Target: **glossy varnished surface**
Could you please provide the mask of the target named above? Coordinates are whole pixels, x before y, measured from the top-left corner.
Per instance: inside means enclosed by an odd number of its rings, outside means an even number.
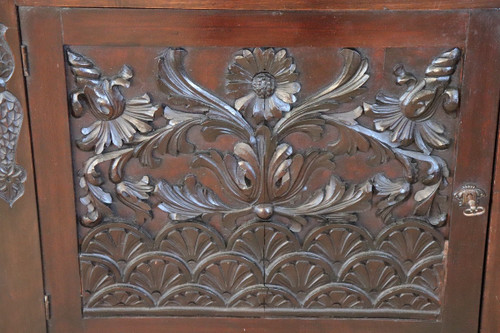
[[[498,145],[499,139],[497,136],[497,147],[495,167],[495,171],[491,204],[491,210],[488,233],[487,250],[482,304],[481,325],[481,332],[488,333],[493,333],[497,332],[500,325],[500,233],[500,149]],[[497,56],[493,63],[496,61],[498,68],[500,59]],[[500,98],[500,91],[497,89],[496,99]],[[495,96],[493,89],[492,94]]]
[[[38,226],[37,204],[32,163],[29,123],[29,119],[26,113],[27,108],[19,42],[19,34],[16,9],[12,1],[1,1],[0,6],[0,23],[7,26],[6,39],[12,51],[14,62],[14,72],[7,84],[6,89],[19,100],[24,111],[24,121],[21,128],[16,158],[17,162],[26,169],[27,177],[24,187],[24,195],[14,202],[11,208],[7,202],[0,200],[0,331],[5,332],[45,332],[45,320],[43,308],[43,287],[40,248]],[[3,178],[1,182],[4,186],[7,180]],[[0,118],[7,115],[2,113]]]
[[[206,0],[183,1],[181,0],[152,0],[148,1],[138,0],[119,0],[115,1],[97,0],[89,0],[85,1],[77,0],[16,0],[17,4],[23,6],[47,6],[76,7],[119,7],[142,8],[162,8],[185,9],[222,9],[253,10],[257,9],[266,10],[281,10],[285,11],[294,10],[444,10],[478,8],[497,8],[500,4],[497,0],[446,0],[442,1],[428,0],[414,0],[408,1],[388,0],[378,0],[374,1],[364,0],[360,1],[338,0],[319,0],[315,1],[303,0],[287,0],[281,1],[263,0],[253,1],[237,0],[233,1],[217,0],[216,1]]]
[[[186,174],[195,172],[186,159],[178,158],[180,168],[147,171],[148,178],[134,195],[118,187],[124,207],[112,210],[116,215],[137,220],[140,230],[123,223],[115,223],[112,234],[119,239],[120,227],[129,235],[158,234],[156,245],[148,236],[141,237],[146,250],[177,251],[175,256],[155,253],[138,256],[142,259],[150,256],[146,263],[134,258],[123,258],[123,254],[101,246],[97,238],[108,233],[107,226],[94,214],[84,215],[100,205],[90,197],[82,201],[77,197],[89,191],[89,185],[78,180],[82,163],[93,154],[104,153],[110,144],[93,135],[87,136],[86,143],[75,146],[73,140],[81,139],[80,129],[93,123],[87,112],[81,123],[69,116],[70,107],[79,116],[81,106],[92,105],[96,83],[85,83],[85,77],[74,83],[72,73],[88,73],[95,78],[90,59],[100,66],[105,76],[113,76],[125,90],[131,71],[120,67],[131,62],[135,75],[127,99],[150,92],[153,99],[137,100],[145,115],[142,121],[150,122],[156,110],[154,104],[176,106],[158,90],[158,69],[146,59],[154,59],[166,46],[185,47],[199,57],[187,64],[189,73],[219,95],[224,95],[223,74],[229,59],[242,47],[268,46],[297,47],[291,54],[306,55],[308,47],[315,47],[312,63],[320,63],[327,51],[338,52],[341,47],[356,47],[373,62],[373,84],[369,81],[370,94],[362,99],[366,111],[381,112],[388,99],[374,98],[377,90],[389,90],[398,96],[406,89],[394,87],[392,73],[394,65],[407,62],[411,72],[421,79],[429,60],[457,46],[465,55],[452,84],[462,89],[462,100],[457,119],[442,113],[439,117],[447,129],[451,142],[447,143],[438,133],[420,142],[419,148],[425,150],[427,145],[446,150],[443,156],[450,167],[448,197],[465,182],[475,182],[488,193],[491,176],[493,148],[486,145],[495,137],[497,99],[488,95],[483,85],[495,88],[495,72],[476,64],[497,57],[497,50],[484,48],[498,37],[490,28],[499,16],[494,12],[442,12],[296,13],[142,10],[124,10],[23,8],[21,12],[24,39],[36,57],[30,56],[32,74],[28,81],[34,137],[43,137],[50,133],[53,140],[34,141],[47,288],[53,299],[50,327],[54,332],[127,332],[146,328],[151,331],[189,332],[197,329],[193,325],[202,324],[210,333],[224,330],[313,332],[334,326],[347,332],[372,330],[401,332],[473,332],[477,331],[483,249],[487,215],[469,220],[448,200],[452,215],[437,232],[427,224],[426,233],[450,240],[439,244],[439,252],[448,256],[447,269],[446,287],[444,291],[442,320],[401,320],[396,318],[409,318],[402,312],[385,313],[378,320],[209,318],[198,319],[166,318],[83,318],[79,294],[81,282],[78,267],[78,252],[82,252],[83,274],[104,263],[111,271],[124,269],[124,278],[146,287],[137,272],[152,263],[157,266],[166,257],[178,263],[181,253],[161,237],[174,234],[175,228],[194,229],[190,222],[178,222],[165,225],[165,221],[183,221],[182,215],[193,219],[204,214],[183,210],[181,214],[171,207],[186,209],[189,202],[170,198],[167,190],[193,181],[183,179]],[[216,247],[227,240],[234,252],[222,259],[229,262],[244,253],[244,263],[250,262],[245,241],[236,246],[229,240],[252,230],[237,226],[227,231],[216,221],[209,226],[218,232],[210,231]],[[145,194],[152,191],[149,180],[166,176],[160,200],[165,214],[162,218],[148,222],[149,209],[145,207]],[[307,82],[318,89],[327,84],[324,71],[304,60],[301,73]],[[362,158],[339,170],[351,182],[360,182],[367,174]],[[280,220],[281,225],[270,232],[288,237],[295,232],[305,239],[308,232]],[[276,212],[263,201],[256,200],[252,212],[265,221]],[[136,314],[145,315],[147,311],[96,311],[87,309],[85,317]],[[191,263],[199,283],[216,254],[200,263]],[[263,280],[270,279],[281,266],[286,267],[290,258],[284,253],[282,264],[262,262],[269,270]],[[363,226],[374,236],[385,227],[375,220],[375,211]],[[224,196],[223,184],[199,172],[200,179]],[[236,142],[219,139],[212,148],[222,151]],[[403,177],[392,164],[383,165],[395,179]],[[219,316],[243,316],[231,309],[212,313]],[[124,172],[137,176],[142,169],[136,163]],[[314,177],[318,189],[330,176],[324,174]],[[114,297],[94,298],[91,304],[112,302]],[[341,56],[327,61],[332,67],[341,68]],[[160,81],[168,87],[172,77],[160,72]],[[483,148],[478,152],[476,142],[468,138],[479,134]],[[409,200],[400,210],[407,215],[413,210]],[[151,315],[190,315],[182,312],[156,312]],[[305,141],[289,141],[300,149],[308,146]],[[120,106],[121,98],[115,94],[110,104]],[[356,317],[356,311],[347,311],[339,317]],[[103,255],[117,255],[115,266]],[[149,129],[135,119],[134,123],[147,134]],[[82,274],[83,282],[94,281],[92,275]],[[303,316],[296,310],[282,314],[288,316]],[[416,135],[413,131],[403,129],[401,136]],[[127,145],[132,138],[125,135],[119,139]],[[194,142],[202,144],[203,135],[194,136]],[[124,297],[133,292],[122,284]],[[215,168],[219,170],[231,164],[229,160]],[[313,93],[315,89],[304,85],[304,92]],[[369,121],[360,119],[362,126],[371,126]],[[93,110],[92,114],[102,120],[104,116]],[[377,250],[368,252],[385,259]],[[94,204],[89,210],[84,205],[90,201]],[[384,124],[379,122],[379,131],[384,132]],[[251,179],[247,177],[245,186],[251,186]],[[104,194],[103,206],[110,203]],[[302,252],[292,244],[291,251]],[[264,116],[254,109],[253,116]],[[98,170],[108,174],[106,166]],[[357,172],[349,179],[349,170]],[[237,291],[229,291],[228,300]],[[84,181],[94,181],[91,174]],[[45,38],[39,37],[42,26]],[[76,232],[79,220],[84,223]],[[468,163],[473,158],[479,165]],[[400,79],[408,78],[400,71]],[[403,265],[413,264],[402,259]],[[212,55],[214,62],[206,64]]]

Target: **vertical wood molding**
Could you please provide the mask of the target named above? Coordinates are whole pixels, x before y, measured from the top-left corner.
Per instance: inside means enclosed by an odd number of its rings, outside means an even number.
[[[487,251],[482,304],[480,333],[496,333],[500,327],[500,144],[500,136],[497,132],[497,143],[495,171],[492,195],[488,237],[487,244]],[[500,102],[500,80],[497,78],[497,86],[491,90],[492,95]],[[497,12],[497,24],[495,28],[497,32],[497,46],[500,39],[500,26],[499,22],[500,18]],[[496,55],[495,62],[491,64],[500,72],[500,56]],[[496,108],[500,111],[500,103],[498,103]]]
[[[13,0],[0,1],[0,22],[8,28],[6,32],[6,39],[13,53],[15,68],[13,75],[7,84],[7,89],[18,98],[25,113],[17,148],[17,163],[21,165],[26,169],[27,177],[24,196],[20,197],[10,209],[8,202],[0,200],[0,265],[2,273],[0,273],[0,312],[2,316],[0,327],[0,332],[45,332],[45,318],[43,304],[43,284],[39,236],[36,195],[34,183],[29,125],[25,95],[24,82],[21,60],[19,34],[16,7]]]
[[[493,165],[494,144],[496,136],[498,113],[499,68],[498,63],[500,52],[498,41],[498,12],[493,10],[471,11],[470,24],[463,71],[462,100],[460,111],[461,128],[457,138],[457,167],[453,186],[455,191],[467,183],[472,183],[485,190],[487,197],[483,202],[489,202],[490,196]],[[451,214],[453,223],[450,227],[446,294],[443,317],[445,325],[443,332],[476,332],[479,328],[479,313],[469,310],[480,307],[485,243],[488,223],[488,214],[473,218],[465,217],[459,205],[454,205]],[[483,64],[491,69],[488,73],[477,70],[479,64]],[[477,117],[477,110],[487,110],[484,117]],[[468,234],[468,241],[459,241],[458,236]],[[479,86],[487,88],[491,93],[485,93]],[[473,156],[474,160],[469,159]]]
[[[80,282],[78,276],[78,270],[75,222],[67,218],[75,214],[74,198],[70,196],[61,196],[60,188],[72,177],[71,160],[60,156],[70,156],[70,147],[66,140],[69,135],[67,112],[67,101],[63,93],[56,98],[43,98],[51,95],[53,91],[65,91],[65,74],[57,69],[64,66],[64,58],[60,20],[60,10],[56,8],[44,8],[34,11],[29,8],[20,8],[23,41],[30,53],[30,75],[26,80],[29,93],[28,97],[31,107],[32,133],[34,138],[33,145],[39,208],[40,228],[44,231],[41,236],[44,268],[45,290],[51,297],[51,319],[48,326],[51,332],[76,333],[81,330]],[[50,75],[52,84],[46,85],[47,73]],[[33,55],[42,61],[35,61]],[[53,178],[56,172],[60,177]],[[49,136],[50,140],[43,139]]]

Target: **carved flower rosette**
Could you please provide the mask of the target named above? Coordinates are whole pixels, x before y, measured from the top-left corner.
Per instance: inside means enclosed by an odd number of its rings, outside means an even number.
[[[393,93],[380,92],[371,101],[369,62],[361,53],[353,49],[343,49],[338,52],[344,62],[339,75],[330,83],[310,95],[303,93],[299,73],[293,56],[287,49],[271,48],[243,49],[235,53],[225,72],[225,96],[219,96],[198,84],[189,75],[183,63],[189,52],[178,48],[168,48],[159,55],[157,74],[163,100],[154,100],[146,91],[130,99],[128,91],[134,83],[132,68],[126,65],[114,76],[105,76],[89,58],[72,50],[67,49],[67,59],[75,87],[69,98],[74,118],[84,117],[87,124],[79,128],[81,133],[76,139],[77,148],[89,155],[77,175],[78,191],[82,225],[89,228],[125,223],[140,229],[153,220],[166,220],[168,227],[198,225],[220,233],[220,249],[238,244],[231,241],[241,228],[270,228],[301,242],[290,251],[298,251],[301,246],[312,263],[315,257],[312,235],[320,236],[319,229],[332,227],[337,228],[363,228],[359,217],[369,212],[387,228],[396,228],[409,221],[434,237],[441,239],[433,229],[446,223],[447,187],[450,176],[446,160],[439,154],[451,146],[451,138],[442,120],[458,108],[458,90],[450,85],[460,59],[460,50],[456,48],[443,52],[432,59],[422,75],[412,74],[401,64],[394,68],[395,86],[390,88]],[[395,253],[385,255],[384,241],[365,248],[373,252],[370,258],[359,255],[338,267],[333,263],[317,264],[325,269],[325,284],[300,287],[318,291],[293,301],[281,291],[265,302],[278,302],[276,297],[301,307],[330,306],[339,303],[355,306],[405,307],[408,300],[413,308],[437,309],[439,302],[421,287],[397,289],[399,285],[407,283],[412,269],[392,263],[400,259]],[[386,268],[398,266],[392,272],[399,282],[389,280],[384,288],[364,286],[357,269],[361,266],[378,274],[388,274]],[[339,166],[351,157],[376,171],[356,182]],[[175,162],[178,157],[188,157],[189,166],[183,178],[174,181],[157,176],[162,168],[176,168]],[[264,268],[275,280],[264,282],[284,286],[279,269],[299,267],[301,260],[289,258]],[[105,302],[125,304],[134,292],[124,287]],[[200,262],[188,275],[203,281],[204,264]],[[202,293],[209,292],[201,287],[191,287],[197,290],[198,302],[218,302]],[[350,282],[362,289],[355,298],[342,292]],[[169,292],[164,292],[160,299],[152,298],[151,304],[160,304]],[[322,295],[331,286],[329,306]],[[390,163],[399,173],[386,172],[385,165]],[[289,286],[284,289],[301,294],[299,286]],[[227,252],[223,260],[230,261],[234,253]],[[121,275],[133,279],[118,265]],[[223,304],[243,304],[235,299]],[[134,212],[134,219],[122,212]],[[196,283],[187,278],[183,283]]]

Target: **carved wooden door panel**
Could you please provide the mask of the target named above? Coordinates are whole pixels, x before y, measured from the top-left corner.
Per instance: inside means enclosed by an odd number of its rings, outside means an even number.
[[[144,331],[201,332],[342,331],[353,332],[471,332],[476,331],[487,205],[491,176],[493,141],[496,125],[495,98],[480,92],[494,77],[493,72],[476,64],[495,58],[499,51],[482,43],[499,37],[488,29],[498,16],[494,12],[396,13],[300,13],[22,8],[23,39],[30,51],[28,85],[38,187],[46,285],[52,308],[49,328],[54,332],[133,332]],[[469,34],[481,33],[483,40],[467,39]],[[460,192],[461,185],[468,185],[469,192]]]

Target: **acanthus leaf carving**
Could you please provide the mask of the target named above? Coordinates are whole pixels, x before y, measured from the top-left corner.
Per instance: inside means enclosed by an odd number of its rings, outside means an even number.
[[[410,184],[404,179],[397,179],[393,181],[389,179],[382,174],[377,174],[374,178],[374,186],[378,196],[383,198],[377,205],[376,215],[381,217],[386,224],[387,224],[395,220],[392,214],[392,209],[407,198],[410,192]]]
[[[171,102],[174,97],[172,104],[174,108],[190,112],[204,113],[206,117],[218,125],[217,128],[222,129],[222,133],[231,133],[243,140],[251,140],[253,131],[250,126],[244,119],[239,112],[217,97],[199,86],[188,77],[183,65],[183,60],[187,52],[183,49],[168,48],[164,53],[160,55],[159,66],[159,75],[160,81],[166,89]],[[179,98],[182,102],[178,103]]]
[[[357,220],[355,213],[369,208],[369,204],[372,194],[372,186],[369,181],[359,186],[352,186],[347,188],[337,177],[332,176],[328,185],[317,191],[307,200],[298,205],[285,205],[275,207],[276,213],[292,218],[294,222],[302,225],[307,223],[305,217],[316,217],[324,219],[329,222],[336,221],[346,221],[353,222]],[[300,231],[301,227],[295,224],[291,224],[291,231]]]
[[[443,277],[439,260],[444,249],[433,242],[434,228],[446,222],[446,189],[450,175],[446,161],[433,152],[449,145],[444,126],[433,118],[441,106],[445,112],[452,112],[458,105],[458,90],[449,86],[460,56],[460,51],[446,52],[435,58],[420,81],[401,66],[396,71],[398,83],[406,84],[409,89],[398,98],[379,94],[374,105],[345,106],[366,90],[365,84],[369,79],[368,60],[355,50],[343,49],[344,66],[339,77],[324,88],[302,99],[294,60],[286,49],[258,48],[243,50],[236,54],[226,74],[227,93],[235,99],[230,103],[210,92],[190,78],[183,64],[187,50],[170,48],[159,56],[159,80],[166,99],[160,108],[147,94],[128,101],[121,92],[131,84],[132,68],[125,65],[117,76],[107,77],[85,56],[67,51],[77,88],[72,97],[75,117],[88,109],[96,121],[83,131],[83,137],[78,147],[90,154],[80,173],[83,192],[81,202],[88,207],[81,221],[93,229],[82,244],[82,251],[109,257],[122,271],[141,260],[161,251],[179,262],[172,266],[159,257],[142,263],[133,281],[118,282],[93,291],[87,306],[195,307],[282,308],[411,308],[416,311],[436,311]],[[128,175],[127,164],[135,158],[143,168],[160,168],[163,155],[191,155],[190,168],[181,180],[168,181],[148,175]],[[353,180],[336,174],[343,155],[364,154],[368,166],[378,167],[393,161],[402,168],[402,173],[380,172]],[[135,211],[133,224],[141,226],[154,218],[156,209],[166,212],[170,218],[154,243],[146,234],[115,216],[114,205],[123,205]],[[369,208],[388,228],[375,241],[364,227],[353,225]],[[317,144],[329,126],[339,135],[321,147],[300,148],[289,135],[303,132]],[[197,139],[214,143],[222,135],[230,136],[234,146],[226,149],[209,148],[202,150],[188,138],[197,131]],[[401,120],[400,128],[384,124],[397,118]],[[183,277],[169,286],[166,275]],[[373,117],[374,130],[366,126],[365,116]],[[165,274],[179,265],[182,274]],[[319,173],[324,184],[313,183]],[[100,169],[109,165],[109,173]]]
[[[162,210],[168,213],[171,219],[177,221],[190,220],[199,217],[205,217],[210,214],[217,213],[229,212],[231,208],[225,204],[211,191],[198,182],[194,176],[187,176],[184,181],[184,186],[178,186],[176,185],[172,186],[165,182],[158,183],[154,193],[163,201],[157,206]]]
[[[152,218],[152,208],[146,200],[149,198],[149,194],[155,190],[153,186],[149,184],[150,181],[148,176],[143,176],[139,181],[135,182],[125,180],[116,185],[116,192],[119,199],[136,213],[136,221],[138,224],[142,224]]]
[[[153,180],[160,202],[158,206],[179,220],[191,219],[211,213],[221,213],[229,226],[239,217],[254,213],[258,219],[270,219],[274,213],[290,218],[290,227],[297,232],[305,224],[308,216],[334,220],[346,219],[355,222],[356,214],[371,203],[373,190],[386,198],[379,202],[379,214],[387,223],[393,206],[405,198],[415,180],[417,163],[427,163],[429,177],[421,181],[428,188],[435,188],[448,174],[446,163],[428,151],[417,152],[400,148],[407,143],[385,133],[377,133],[359,124],[357,120],[362,114],[362,108],[358,107],[349,112],[335,112],[336,105],[351,99],[362,91],[368,78],[368,62],[358,52],[348,49],[342,50],[346,65],[336,81],[296,105],[295,94],[299,88],[279,80],[296,78],[295,66],[285,50],[260,49],[246,50],[236,56],[228,74],[228,89],[234,96],[237,87],[244,85],[248,93],[236,99],[235,108],[203,89],[188,77],[182,62],[187,51],[169,48],[161,55],[159,61],[160,81],[168,93],[170,106],[164,107],[164,116],[169,122],[162,128],[154,129],[146,123],[153,120],[157,108],[145,94],[141,100],[126,101],[118,86],[129,87],[132,71],[127,65],[116,77],[103,77],[91,61],[76,53],[68,50],[68,58],[77,82],[81,89],[72,95],[75,112],[80,114],[83,109],[80,99],[84,98],[88,102],[90,111],[99,119],[94,123],[115,122],[121,117],[133,125],[133,129],[122,132],[84,131],[88,135],[98,133],[99,140],[92,143],[98,155],[86,163],[85,173],[90,202],[88,209],[91,216],[89,225],[101,220],[101,210],[109,213],[107,206],[113,201],[100,187],[95,166],[112,159],[111,180],[123,185],[122,174],[124,165],[132,158],[139,158],[142,164],[152,167],[159,165],[153,152],[176,154],[180,152],[193,152],[196,156],[191,166],[208,168],[217,176],[221,185],[232,194],[235,204],[228,205],[208,189],[200,191]],[[295,198],[306,185],[311,173],[320,168],[333,169],[334,156],[369,151],[373,152],[367,163],[377,165],[395,158],[404,168],[407,180],[388,181],[377,176],[363,184],[349,186],[346,195],[336,195],[344,191],[334,176],[326,187],[298,203]],[[400,69],[398,73],[398,81],[410,84],[412,91],[401,97],[407,107],[398,109],[402,117],[411,110],[417,113],[412,119],[425,115],[427,123],[435,112],[436,103],[420,103],[411,99],[419,94],[437,94],[449,108],[454,94],[447,85],[453,72],[459,57],[460,51],[450,51],[435,59],[429,67],[422,87],[412,84],[414,77]],[[339,138],[328,147],[333,154],[317,151],[307,153],[295,152],[292,146],[280,141],[287,135],[303,129],[305,119],[314,119],[315,126],[328,124],[338,128]],[[232,153],[221,153],[217,151],[197,152],[187,140],[187,132],[196,125],[201,125],[203,134],[212,140],[221,134],[233,135],[241,141],[236,144]],[[434,192],[423,189],[414,195],[418,205],[415,209],[415,215],[426,217],[433,224],[443,223],[443,216],[432,216],[430,206],[434,207],[435,197]],[[289,105],[285,110],[271,104],[257,107],[264,95],[268,94]],[[189,208],[183,203],[184,214],[176,213],[175,199],[187,203],[191,194],[199,199]],[[138,220],[144,221],[147,202],[136,201]],[[124,143],[130,146],[101,154],[112,143],[119,149]],[[279,119],[284,110],[285,115],[280,121],[261,124],[263,120]],[[387,129],[375,118],[375,128],[381,131]],[[190,176],[185,181],[185,186],[198,181]],[[249,79],[251,73],[262,76],[255,82]],[[377,115],[377,104],[371,107],[364,104],[365,109],[371,109]],[[262,119],[249,119],[259,113]],[[271,117],[272,109],[281,114]],[[246,107],[253,104],[249,116]],[[119,196],[126,205],[131,203]]]

